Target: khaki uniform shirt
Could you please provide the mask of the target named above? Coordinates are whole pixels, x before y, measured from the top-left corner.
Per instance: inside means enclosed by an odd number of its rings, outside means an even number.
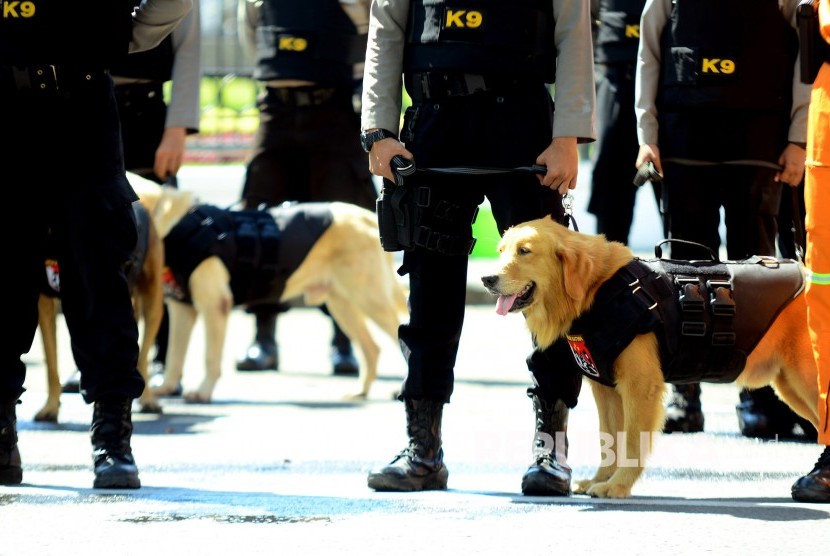
[[[137,52],[151,49],[159,44],[165,37],[171,33],[192,8],[192,0],[143,0],[133,14],[133,32],[129,48],[129,52]]]

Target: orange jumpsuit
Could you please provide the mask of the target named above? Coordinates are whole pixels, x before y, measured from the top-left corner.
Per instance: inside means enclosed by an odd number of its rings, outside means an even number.
[[[806,297],[808,308],[808,320],[814,353],[818,368],[818,383],[819,389],[818,410],[819,416],[818,443],[830,446],[830,435],[828,393],[830,386],[830,63],[824,62],[813,85],[809,111],[805,189],[807,242],[806,263],[808,274]],[[830,44],[830,2],[823,0],[819,6],[819,17],[822,36]]]

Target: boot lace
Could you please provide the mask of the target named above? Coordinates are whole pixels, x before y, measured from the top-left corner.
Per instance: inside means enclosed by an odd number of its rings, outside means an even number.
[[[824,450],[818,459],[817,463],[815,464],[814,471],[817,470],[828,467],[830,467],[830,446],[826,446]]]

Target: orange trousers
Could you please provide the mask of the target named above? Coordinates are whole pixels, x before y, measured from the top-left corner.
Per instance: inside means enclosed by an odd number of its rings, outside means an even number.
[[[819,399],[817,400],[819,417],[818,443],[830,446],[828,391],[830,387],[830,63],[824,63],[813,85],[809,112],[805,185],[806,221],[807,240],[805,261],[808,273],[806,292],[809,328],[818,372]],[[830,2],[823,0],[818,7],[822,34],[826,41],[830,42]]]

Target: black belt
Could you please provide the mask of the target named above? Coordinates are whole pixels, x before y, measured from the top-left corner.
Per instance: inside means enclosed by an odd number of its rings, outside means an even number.
[[[123,99],[134,98],[140,99],[147,98],[163,98],[163,83],[159,82],[139,82],[135,83],[129,83],[119,84],[115,86],[116,96]]]
[[[17,91],[47,94],[70,92],[86,85],[96,83],[109,75],[106,69],[83,69],[69,66],[51,65],[22,65],[0,64],[0,87]]]
[[[414,73],[406,80],[408,92],[413,102],[419,103],[428,100],[439,100],[454,97],[462,97],[484,92],[507,92],[519,89],[528,89],[543,85],[539,82],[525,78],[449,72],[430,72],[426,73]]]
[[[341,99],[351,99],[352,91],[340,88],[318,88],[296,87],[267,87],[267,95],[269,101],[288,106],[300,108],[301,107],[309,107],[325,105]]]

